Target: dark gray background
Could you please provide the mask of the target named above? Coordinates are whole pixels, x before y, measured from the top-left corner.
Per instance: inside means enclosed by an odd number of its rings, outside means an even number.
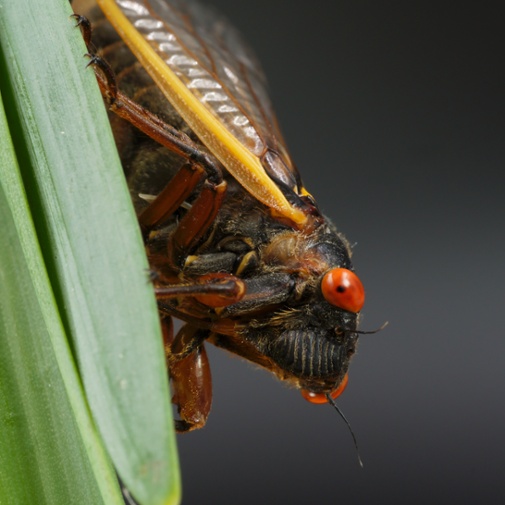
[[[375,329],[387,319],[391,324],[381,333],[362,337],[351,368],[349,386],[339,402],[358,437],[365,469],[359,468],[351,438],[342,420],[328,407],[311,405],[262,371],[215,349],[210,354],[214,380],[214,406],[205,430],[178,437],[184,482],[184,503],[230,505],[267,504],[482,504],[505,503],[505,378],[504,297],[505,124],[502,21],[497,4],[453,2],[451,9],[439,2],[342,0],[325,2],[211,0],[238,26],[257,52],[269,78],[271,93],[287,142],[309,190],[355,246],[354,263],[367,291],[362,329]]]

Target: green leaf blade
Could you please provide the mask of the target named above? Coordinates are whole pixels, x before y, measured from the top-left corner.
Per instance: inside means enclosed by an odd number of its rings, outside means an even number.
[[[11,115],[18,118],[14,129],[24,140],[16,144],[23,167],[23,177],[51,281],[67,333],[71,335],[88,399],[98,428],[120,476],[137,500],[146,505],[176,503],[180,494],[179,473],[159,323],[142,242],[103,106],[91,68],[85,71],[84,47],[78,31],[58,0],[48,0],[42,6],[26,0],[14,2],[0,0],[0,35],[7,67],[11,76],[9,102]],[[23,30],[9,30],[9,26],[23,27]]]
[[[3,225],[0,238],[0,503],[39,503],[43,504],[98,503],[121,504],[121,496],[111,468],[94,430],[43,263],[23,188],[2,105],[0,99],[0,221]]]

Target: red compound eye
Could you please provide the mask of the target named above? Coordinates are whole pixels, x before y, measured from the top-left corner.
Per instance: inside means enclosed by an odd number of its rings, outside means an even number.
[[[348,269],[340,268],[334,268],[326,273],[322,280],[321,287],[324,298],[331,304],[344,310],[355,313],[359,312],[363,306],[365,297],[364,288],[357,275]]]
[[[321,404],[328,403],[328,400],[325,394],[321,393],[316,393],[303,389],[301,391],[302,396],[308,401],[315,404]],[[338,387],[331,392],[330,395],[333,399],[335,399],[342,394],[346,387],[348,382],[348,375],[347,372]]]

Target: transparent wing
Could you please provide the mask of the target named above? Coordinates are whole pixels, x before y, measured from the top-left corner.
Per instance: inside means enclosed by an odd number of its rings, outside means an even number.
[[[237,30],[213,10],[194,1],[182,0],[116,0],[117,4],[130,21],[163,59],[170,68],[193,94],[225,127],[236,139],[258,158],[271,177],[298,193],[302,187],[299,177],[284,146],[267,92],[264,75],[253,53],[243,41]]]

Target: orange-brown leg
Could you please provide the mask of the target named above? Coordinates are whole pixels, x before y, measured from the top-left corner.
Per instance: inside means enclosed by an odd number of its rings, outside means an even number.
[[[188,282],[164,285],[155,288],[155,293],[158,300],[164,300],[185,297],[191,297],[196,299],[201,303],[209,307],[225,307],[236,303],[243,298],[246,290],[244,281],[230,274],[224,273],[214,273],[200,276]]]
[[[91,41],[92,28],[88,18],[74,13],[73,17],[77,20],[77,24],[80,28],[89,53],[90,60],[89,65],[93,66],[101,92],[111,111],[127,121],[157,142],[183,157],[191,163],[197,163],[204,168],[210,181],[217,185],[222,181],[222,176],[219,162],[211,155],[204,151],[184,133],[178,130],[165,122],[120,91],[117,85],[115,75],[109,64],[102,58],[96,54],[96,50]]]
[[[200,165],[195,164],[185,164],[175,175],[169,182],[162,191],[138,217],[141,228],[146,232],[156,226],[168,220],[171,216],[189,196],[206,173]]]
[[[106,61],[96,54],[88,54],[90,61],[88,65],[93,66],[102,95],[108,104],[109,110],[130,123],[155,141],[186,159],[191,163],[197,163],[204,167],[209,180],[216,184],[221,182],[222,176],[219,162],[211,155],[204,151],[184,133],[165,122],[123,93],[118,89],[114,72]]]
[[[168,246],[168,254],[169,262],[177,268],[182,268],[187,257],[214,221],[225,196],[226,188],[226,184],[223,180],[219,185],[215,185],[207,180],[204,185],[198,197],[192,205],[190,209],[181,220]]]
[[[189,325],[184,325],[173,340],[172,335],[172,329],[171,318],[164,318],[162,322],[166,353],[173,394],[172,401],[178,408],[180,419],[175,421],[176,431],[181,432],[186,432],[203,427],[205,424],[211,408],[212,398],[212,384],[210,368],[203,342],[208,334],[205,330],[199,330]]]

